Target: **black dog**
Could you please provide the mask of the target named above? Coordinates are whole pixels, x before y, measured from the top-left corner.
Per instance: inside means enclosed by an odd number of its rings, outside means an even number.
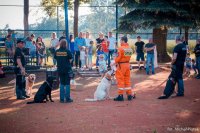
[[[172,70],[168,78],[164,91],[164,96],[161,96],[157,99],[167,99],[168,98],[173,94],[177,80],[176,72],[177,70],[175,69],[177,69],[175,65],[173,65],[171,69],[172,69]]]
[[[34,98],[34,101],[30,102],[27,102],[27,104],[38,103],[46,103],[44,102],[49,101],[47,97],[48,94],[49,96],[49,98],[51,102],[54,102],[51,97],[51,94],[53,82],[55,79],[55,77],[48,77],[46,81],[41,85],[36,94]],[[47,99],[46,100],[46,101],[43,100]]]

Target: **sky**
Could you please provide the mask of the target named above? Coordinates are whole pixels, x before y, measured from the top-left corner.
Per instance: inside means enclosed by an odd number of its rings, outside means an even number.
[[[9,26],[9,28],[14,29],[23,29],[23,1],[25,0],[0,0],[0,29],[3,29],[6,25],[7,23]],[[33,24],[39,22],[40,22],[41,18],[43,17],[47,17],[47,16],[42,10],[38,10],[38,8],[36,7],[30,7],[29,10],[30,10],[29,15],[29,24]],[[29,5],[36,6],[36,5],[40,5],[41,0],[29,0]],[[79,14],[82,15],[87,14],[90,12],[89,9],[84,8],[80,8]],[[19,5],[17,6],[1,6],[3,5]],[[74,12],[70,11],[69,11],[69,16]],[[40,7],[39,9],[41,9]]]

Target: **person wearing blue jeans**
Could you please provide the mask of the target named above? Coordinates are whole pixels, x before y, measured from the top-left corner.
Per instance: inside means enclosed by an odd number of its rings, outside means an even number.
[[[146,72],[148,76],[149,74],[149,70],[150,64],[151,62],[152,74],[155,74],[154,63],[154,50],[156,45],[153,43],[153,39],[151,38],[149,38],[149,44],[148,42],[145,46],[145,49],[147,53],[147,57]]]
[[[70,96],[70,73],[72,70],[71,66],[72,56],[71,52],[67,49],[67,41],[63,39],[62,39],[60,43],[60,48],[55,52],[55,56],[54,56],[57,61],[57,68],[60,79],[60,102],[63,103],[65,102],[65,99],[67,103],[72,102],[73,102],[73,101]]]
[[[181,97],[184,96],[184,88],[183,73],[185,60],[187,52],[187,46],[182,42],[182,38],[179,34],[177,37],[176,35],[176,46],[174,47],[172,61],[171,66],[172,64],[172,69],[175,65],[176,70],[175,68],[175,74],[174,79],[175,77],[175,82],[174,84],[178,83],[178,93],[176,95],[177,97]],[[167,99],[169,96],[166,95],[166,93],[164,95],[159,97],[158,99]],[[169,88],[166,89],[170,90]],[[165,90],[166,91],[167,93],[167,90]]]

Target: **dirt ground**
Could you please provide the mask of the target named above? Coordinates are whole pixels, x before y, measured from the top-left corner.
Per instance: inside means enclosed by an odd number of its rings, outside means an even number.
[[[33,99],[28,99],[24,101],[17,101],[14,95],[13,84],[8,85],[8,82],[12,80],[15,76],[10,74],[4,79],[0,79],[0,133],[157,133],[185,133],[189,132],[200,133],[200,81],[193,78],[184,78],[185,88],[185,97],[175,98],[171,98],[167,100],[159,100],[156,98],[162,94],[169,72],[165,70],[157,69],[155,75],[146,76],[144,71],[134,70],[132,72],[132,81],[135,86],[137,98],[132,101],[116,102],[112,100],[97,102],[85,102],[84,98],[92,98],[94,92],[100,79],[98,78],[76,78],[76,82],[78,83],[76,90],[72,90],[71,96],[73,97],[74,101],[73,103],[59,103],[59,90],[54,90],[53,95],[54,103],[47,103],[27,105],[26,102]],[[37,76],[36,83],[33,89],[35,93],[45,79],[45,72],[37,72],[36,75]],[[117,87],[112,85],[111,94],[113,97],[117,95]]]

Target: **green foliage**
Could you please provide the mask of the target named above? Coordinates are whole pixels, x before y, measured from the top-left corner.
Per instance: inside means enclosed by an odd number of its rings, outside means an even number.
[[[117,0],[116,4],[117,3],[125,8],[127,8],[129,12],[120,19],[120,25],[119,30],[126,32],[134,32],[138,29],[144,28],[145,29],[152,28],[173,27],[197,27],[199,24],[200,20],[200,16],[197,12],[200,7],[200,1],[194,0],[190,0],[190,2],[180,3],[183,1],[181,0],[137,0],[139,1],[133,0],[128,0],[124,1],[120,0]]]

